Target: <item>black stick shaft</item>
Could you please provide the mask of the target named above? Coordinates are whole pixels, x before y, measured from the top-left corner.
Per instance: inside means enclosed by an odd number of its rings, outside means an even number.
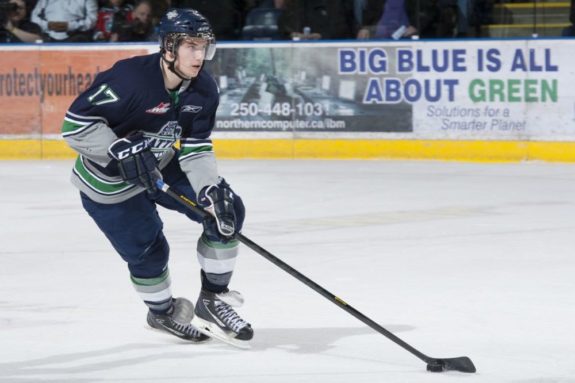
[[[427,363],[429,363],[432,359],[419,351],[386,329],[350,305],[340,298],[330,292],[272,254],[240,233],[236,233],[236,237],[239,241],[253,250],[315,291],[353,316],[375,330]]]
[[[433,358],[424,354],[389,331],[347,303],[307,277],[240,233],[236,233],[235,238],[251,249],[294,277],[315,291],[362,322],[400,346],[428,364],[428,370],[438,372],[449,370],[453,370],[470,373],[476,372],[476,369],[472,362],[469,358],[465,357],[442,359]],[[430,369],[430,364],[438,365],[439,370]]]
[[[260,246],[242,234],[236,233],[235,238],[242,243],[306,285],[330,301],[387,338],[408,351],[426,363],[433,361],[434,359],[422,353],[377,323],[354,308],[341,299],[330,292],[307,277]],[[175,192],[169,188],[169,186],[160,181],[159,185],[161,189],[181,204],[200,216],[205,217],[209,214],[186,197]]]

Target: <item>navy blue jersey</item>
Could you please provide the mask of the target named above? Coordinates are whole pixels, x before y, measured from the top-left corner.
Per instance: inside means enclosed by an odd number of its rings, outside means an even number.
[[[182,168],[186,173],[195,190],[217,181],[217,172],[210,135],[214,126],[219,97],[218,88],[213,78],[203,69],[193,81],[184,81],[178,89],[168,91],[165,87],[159,53],[119,61],[110,69],[99,74],[92,85],[73,102],[66,114],[61,133],[70,146],[79,153],[74,169],[73,183],[94,200],[104,203],[112,203],[124,200],[142,191],[139,187],[122,182],[114,162],[107,155],[107,149],[112,142],[135,131],[142,131],[150,140],[152,150],[158,159],[160,170],[177,154]],[[180,141],[180,151],[176,150],[173,145]]]

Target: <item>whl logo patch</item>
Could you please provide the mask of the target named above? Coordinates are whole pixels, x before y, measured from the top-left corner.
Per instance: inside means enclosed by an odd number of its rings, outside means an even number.
[[[172,104],[168,103],[161,102],[160,104],[152,108],[146,110],[146,113],[155,114],[164,114],[169,111],[171,105]]]

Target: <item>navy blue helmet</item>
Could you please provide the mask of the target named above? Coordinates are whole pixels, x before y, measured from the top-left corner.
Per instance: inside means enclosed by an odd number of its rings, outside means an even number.
[[[196,10],[179,8],[174,8],[168,10],[161,20],[159,26],[158,32],[160,41],[160,49],[175,53],[179,45],[185,37],[201,38],[207,42],[204,60],[211,60],[215,54],[216,46],[215,36],[208,20]]]

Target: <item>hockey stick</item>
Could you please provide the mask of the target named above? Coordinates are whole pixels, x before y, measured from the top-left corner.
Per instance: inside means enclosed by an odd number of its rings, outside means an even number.
[[[348,304],[278,258],[242,234],[236,232],[235,239],[242,243],[306,285],[362,322],[414,355],[426,363],[428,371],[436,372],[451,371],[449,370],[471,373],[477,372],[473,362],[467,357],[445,358],[435,358],[427,356],[410,345]],[[165,184],[162,180],[157,180],[157,187],[189,210],[199,215],[203,218],[210,216],[209,213],[185,196],[171,189],[169,185]]]

